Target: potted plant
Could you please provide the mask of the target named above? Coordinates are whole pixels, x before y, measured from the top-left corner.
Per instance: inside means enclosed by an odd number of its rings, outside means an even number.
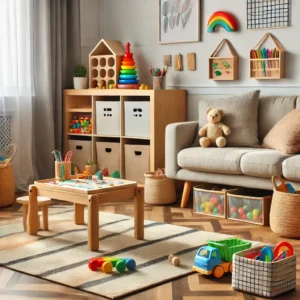
[[[96,165],[92,162],[90,158],[89,158],[85,166],[85,172],[91,175],[94,175],[96,172]]]
[[[75,77],[73,77],[74,89],[86,89],[87,87],[87,76],[86,78],[87,71],[86,67],[83,65],[78,65],[75,69],[74,71]]]

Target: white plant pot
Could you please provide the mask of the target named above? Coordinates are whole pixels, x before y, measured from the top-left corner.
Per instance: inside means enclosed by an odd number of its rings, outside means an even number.
[[[74,89],[86,89],[87,87],[87,77],[73,77]]]

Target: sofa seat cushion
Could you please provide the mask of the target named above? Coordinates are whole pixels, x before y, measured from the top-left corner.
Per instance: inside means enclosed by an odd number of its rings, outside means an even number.
[[[283,161],[282,166],[283,171],[283,175],[286,179],[294,181],[300,181],[300,155],[295,155]]]
[[[178,153],[178,164],[181,168],[196,171],[230,174],[242,174],[240,163],[242,156],[246,153],[257,150],[253,148],[237,148],[233,147],[217,148],[210,147],[212,148],[192,147],[194,148],[188,148],[183,150]]]
[[[263,149],[258,150],[250,153],[246,153],[241,160],[241,170],[244,175],[253,176],[257,177],[270,178],[274,175],[282,176],[282,162],[290,156],[275,150]]]

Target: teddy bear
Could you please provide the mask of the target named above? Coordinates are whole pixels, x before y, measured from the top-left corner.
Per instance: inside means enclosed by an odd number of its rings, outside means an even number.
[[[207,119],[209,123],[200,128],[199,133],[200,137],[199,142],[202,147],[216,146],[220,148],[225,147],[226,143],[226,138],[222,135],[230,135],[231,131],[231,129],[227,126],[220,122],[224,113],[221,109],[208,108],[206,112],[207,116]]]

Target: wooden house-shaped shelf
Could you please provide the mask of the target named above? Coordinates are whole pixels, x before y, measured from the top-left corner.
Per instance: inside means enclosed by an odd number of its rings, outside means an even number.
[[[237,80],[238,78],[238,56],[236,51],[229,41],[227,39],[223,39],[211,56],[209,59],[209,79],[216,80],[224,80],[222,81],[229,80]],[[226,44],[232,56],[230,57],[218,57],[217,55],[220,50]]]
[[[250,78],[257,79],[280,79],[285,77],[285,52],[284,48],[280,42],[271,34],[267,33],[251,51],[250,54]],[[262,47],[263,43],[269,38],[272,40],[275,46],[275,49],[267,49]]]
[[[120,41],[108,40],[102,39],[92,51],[89,55],[89,88],[95,88],[99,85],[102,87],[108,88],[109,84],[117,84],[118,80],[121,63],[122,58],[124,54],[124,49]]]

